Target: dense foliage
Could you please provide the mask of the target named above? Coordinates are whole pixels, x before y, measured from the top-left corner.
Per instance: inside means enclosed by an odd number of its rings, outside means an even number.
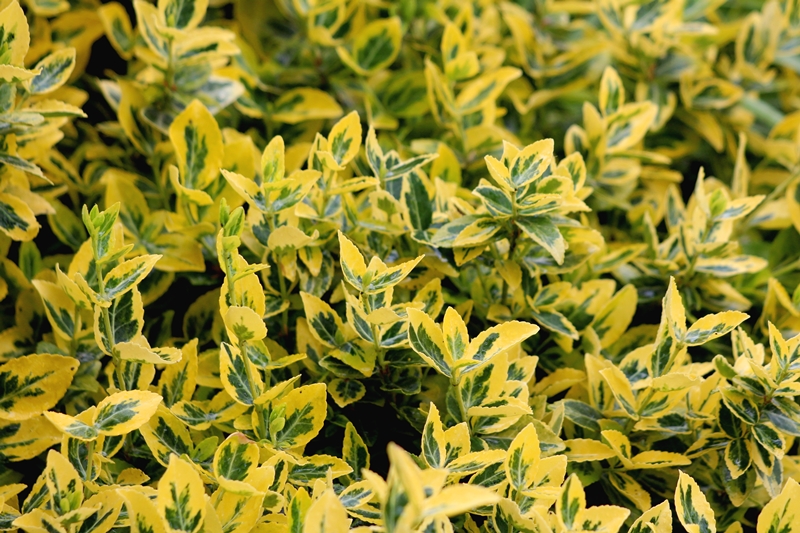
[[[406,533],[619,532],[800,533],[800,515],[792,504],[800,490],[800,224],[800,0],[171,0],[119,2],[76,0],[0,0],[0,530],[33,533]]]

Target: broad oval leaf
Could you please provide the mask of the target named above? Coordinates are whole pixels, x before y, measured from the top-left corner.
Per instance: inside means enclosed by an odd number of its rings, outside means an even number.
[[[31,94],[46,94],[54,91],[66,83],[72,73],[76,63],[76,50],[73,48],[64,48],[48,55],[38,63],[35,68],[39,73],[29,81]]]
[[[99,403],[93,421],[93,426],[102,434],[109,436],[123,435],[141,427],[153,416],[162,400],[161,396],[152,392],[138,390],[140,391],[125,391],[112,394]]]
[[[79,361],[73,358],[52,354],[34,354],[13,359],[0,366],[0,419],[20,421],[32,418],[52,408],[64,396],[79,366]]]
[[[192,465],[175,455],[171,455],[168,467],[159,482],[157,498],[157,508],[163,520],[167,533],[196,533],[203,527],[203,520],[206,513],[205,491],[202,480]]]

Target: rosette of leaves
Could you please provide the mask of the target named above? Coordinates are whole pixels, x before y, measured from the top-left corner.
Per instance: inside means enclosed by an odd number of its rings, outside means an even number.
[[[320,366],[330,372],[329,392],[336,403],[342,407],[362,399],[367,392],[366,378],[375,378],[380,389],[387,392],[397,392],[410,397],[421,392],[423,363],[407,353],[408,309],[412,307],[426,310],[436,316],[441,310],[444,302],[439,278],[435,278],[419,289],[411,301],[403,302],[397,296],[403,295],[399,287],[423,257],[387,265],[377,257],[373,257],[368,264],[356,245],[339,232],[340,253],[339,258],[344,280],[349,286],[342,286],[346,309],[346,321],[327,303],[313,294],[301,292],[307,327],[313,338],[306,341],[307,351],[313,352]]]
[[[645,286],[650,285],[657,277],[674,276],[679,280],[691,312],[701,309],[748,309],[752,302],[739,291],[748,289],[740,281],[736,287],[737,276],[762,271],[768,264],[764,258],[742,252],[734,236],[736,231],[741,231],[739,223],[759,206],[764,199],[762,195],[750,196],[729,188],[716,179],[705,179],[702,168],[695,183],[694,192],[688,203],[684,204],[677,187],[668,188],[664,217],[669,235],[660,239],[651,215],[647,213],[641,218],[641,229],[645,236],[647,248],[618,271],[623,278]]]
[[[715,368],[721,379],[719,390],[722,401],[716,428],[709,428],[696,448],[702,450],[712,449],[711,441],[716,441],[725,466],[721,478],[728,496],[735,505],[741,505],[753,490],[758,478],[771,497],[777,497],[784,483],[784,471],[781,461],[792,438],[798,435],[800,416],[793,394],[797,377],[792,367],[797,354],[796,339],[785,340],[778,329],[769,323],[769,347],[773,358],[765,363],[765,346],[755,343],[741,328],[734,336],[734,364],[721,355],[714,357]]]
[[[458,267],[467,263],[459,278],[469,289],[481,314],[496,322],[531,317],[545,327],[576,338],[574,327],[555,308],[560,303],[559,289],[565,285],[544,286],[537,280],[542,273],[568,273],[580,267],[604,243],[600,234],[568,215],[589,210],[581,198],[585,191],[586,168],[580,154],[574,154],[556,164],[551,140],[544,140],[520,149],[506,142],[501,160],[486,155],[486,164],[495,184],[483,179],[473,191],[482,204],[477,208],[458,198],[451,200],[450,213],[467,213],[444,224],[433,225],[423,235],[429,244],[439,248],[452,249],[453,260]]]

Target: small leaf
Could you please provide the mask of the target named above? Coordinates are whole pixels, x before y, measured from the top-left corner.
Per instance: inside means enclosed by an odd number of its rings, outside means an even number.
[[[169,137],[175,150],[177,160],[180,173],[181,184],[188,189],[205,189],[217,176],[222,165],[223,155],[223,139],[216,121],[210,111],[198,100],[194,100],[178,115],[169,127]],[[191,0],[172,0],[176,2],[191,4]]]
[[[282,123],[296,124],[304,121],[339,118],[343,112],[341,107],[335,99],[326,92],[312,88],[295,88],[283,93],[274,103],[271,119]]]
[[[690,346],[695,346],[703,344],[728,333],[749,317],[747,314],[737,311],[723,311],[725,312],[707,315],[695,322],[686,332],[683,341]]]
[[[509,447],[504,465],[509,482],[516,492],[528,491],[534,485],[540,458],[540,448],[538,436],[534,424],[529,424],[515,436]]]
[[[340,264],[345,280],[353,286],[356,290],[362,291],[362,280],[367,271],[367,267],[363,256],[357,247],[340,231],[338,234],[340,249]]]
[[[564,261],[567,244],[561,233],[552,221],[548,218],[544,216],[533,216],[531,217],[519,217],[514,221],[525,233],[529,237],[535,242],[544,248],[555,260],[560,266]]]
[[[716,525],[714,513],[697,483],[687,474],[680,472],[675,494],[675,505],[679,521],[689,533],[716,533]]]
[[[360,119],[358,113],[353,111],[338,121],[331,130],[328,136],[328,143],[330,152],[335,162],[340,167],[332,170],[340,170],[352,160],[358,152],[361,145],[362,135],[362,131]]]
[[[32,418],[55,406],[67,391],[78,368],[79,361],[73,358],[50,354],[33,354],[12,359],[0,366],[0,419],[13,420],[24,420]]]
[[[30,43],[30,36],[28,23],[24,12],[19,2],[10,2],[6,6],[0,13],[0,49],[2,53],[0,55],[0,65],[4,65],[23,66],[24,59],[28,52]]]
[[[368,448],[361,437],[356,430],[352,423],[348,422],[345,427],[345,431],[342,452],[342,457],[353,470],[352,477],[359,481],[362,477],[362,470],[370,468],[370,456]]]
[[[402,25],[399,16],[390,18],[372,21],[357,32],[351,50],[339,46],[336,50],[343,62],[357,73],[363,75],[370,75],[390,65],[400,52],[402,33]]]
[[[438,411],[434,403],[430,403],[428,416],[422,432],[422,456],[430,468],[443,468],[446,457],[446,442],[444,430]]]
[[[293,390],[284,396],[279,405],[283,405],[285,410],[283,427],[274,436],[276,445],[280,448],[285,449],[294,448],[308,443],[318,434],[322,427],[327,412],[326,393],[326,388],[324,384],[319,383],[305,386]]]
[[[93,425],[101,434],[109,436],[123,435],[137,429],[147,422],[155,413],[162,399],[160,395],[147,391],[124,391],[110,395],[99,403],[93,421]]]
[[[46,94],[54,91],[66,83],[75,68],[76,58],[76,52],[74,48],[67,47],[53,52],[37,63],[35,69],[40,71],[37,75],[30,80],[30,92],[33,94]]]
[[[794,479],[789,478],[778,496],[774,498],[765,505],[758,517],[756,528],[757,533],[770,533],[774,532],[791,533],[797,533],[800,529],[800,514],[794,506],[800,496],[800,486]]]
[[[168,533],[196,533],[201,529],[206,511],[205,494],[203,483],[199,475],[189,463],[175,455],[171,455],[168,467],[159,481],[157,499],[157,507]]]
[[[256,444],[241,433],[232,433],[215,452],[213,462],[213,470],[216,477],[237,481],[243,481],[258,467],[259,459],[259,450]]]
[[[204,19],[208,5],[208,0],[158,0],[158,10],[163,22],[169,27],[184,30],[190,30],[196,27]]]

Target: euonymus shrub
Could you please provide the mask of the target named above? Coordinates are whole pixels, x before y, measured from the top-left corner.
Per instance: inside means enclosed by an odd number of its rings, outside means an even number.
[[[102,3],[92,0],[0,0],[0,530],[33,533],[447,533],[578,532],[633,533],[798,532],[800,396],[800,3],[793,0],[754,2],[715,0],[370,0],[169,0]]]

